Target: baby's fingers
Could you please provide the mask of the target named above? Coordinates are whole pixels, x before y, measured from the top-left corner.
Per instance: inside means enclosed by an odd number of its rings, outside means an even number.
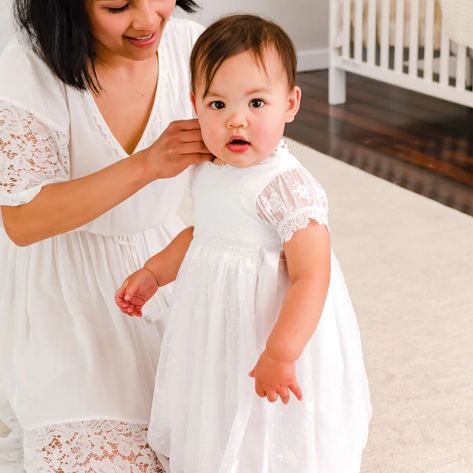
[[[124,308],[128,307],[128,303],[125,299],[126,289],[124,285],[123,285],[116,291],[115,296],[115,301],[118,306],[123,309]]]
[[[301,401],[303,397],[302,391],[301,390],[297,382],[295,380],[294,382],[289,384],[288,387],[294,394],[299,401]]]
[[[259,383],[255,383],[255,390],[258,396],[264,398],[262,397],[266,397],[266,393],[264,389],[263,389]]]
[[[141,307],[130,304],[129,307],[126,308],[122,310],[126,315],[133,316],[142,316]]]
[[[287,387],[283,386],[282,385],[278,391],[279,397],[280,397],[283,404],[287,404],[289,402],[290,398],[289,392]]]
[[[133,303],[131,300],[135,294],[138,289],[140,284],[139,279],[138,281],[134,280],[131,281],[127,280],[123,286],[124,290],[124,300],[128,302]]]
[[[275,390],[269,389],[267,390],[266,391],[266,396],[269,402],[276,402],[278,398],[278,394]]]

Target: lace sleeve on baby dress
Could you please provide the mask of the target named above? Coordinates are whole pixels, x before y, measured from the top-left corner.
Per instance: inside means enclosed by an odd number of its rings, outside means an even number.
[[[298,168],[287,171],[273,179],[259,194],[256,205],[258,214],[261,219],[271,224],[276,230],[283,243],[290,240],[295,232],[306,227],[311,219],[320,224],[327,225],[328,201],[324,190],[305,169]]]
[[[29,202],[37,195],[44,185],[69,179],[69,166],[67,138],[64,133],[54,129],[32,113],[19,106],[0,100],[0,205],[16,206]]]

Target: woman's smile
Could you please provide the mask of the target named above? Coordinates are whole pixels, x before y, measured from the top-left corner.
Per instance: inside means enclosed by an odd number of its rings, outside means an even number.
[[[130,43],[139,48],[145,48],[155,44],[157,37],[156,31],[147,35],[133,36],[125,36],[125,37]]]

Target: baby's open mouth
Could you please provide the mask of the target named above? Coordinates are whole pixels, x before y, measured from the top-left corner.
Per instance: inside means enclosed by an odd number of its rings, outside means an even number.
[[[247,141],[242,139],[234,139],[230,141],[229,144],[234,145],[247,145],[251,144]]]
[[[233,139],[227,143],[227,147],[231,152],[238,153],[243,153],[249,149],[251,145],[251,143],[247,141],[240,137]]]

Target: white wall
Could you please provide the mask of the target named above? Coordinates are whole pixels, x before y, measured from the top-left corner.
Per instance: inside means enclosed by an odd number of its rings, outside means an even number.
[[[230,13],[243,12],[252,13],[267,17],[275,21],[283,27],[295,43],[298,52],[299,64],[298,70],[305,70],[324,69],[328,67],[328,0],[200,0],[196,2],[202,7],[200,11],[190,17],[203,24],[207,25],[219,17]],[[14,0],[0,0],[0,52],[13,32],[13,23],[11,17],[11,7]],[[183,13],[178,13],[178,16],[187,16]]]
[[[13,0],[0,0],[1,5],[0,8],[0,53],[6,44],[13,33],[14,28],[13,25],[13,21],[11,15],[12,6]]]
[[[239,13],[243,12],[257,14],[269,18],[281,25],[293,40],[298,52],[299,70],[305,70],[324,69],[328,67],[328,4],[329,0],[223,0],[196,0],[201,7],[200,11],[190,17],[206,26],[219,17],[232,13]],[[178,16],[187,16],[182,13],[178,13]]]

